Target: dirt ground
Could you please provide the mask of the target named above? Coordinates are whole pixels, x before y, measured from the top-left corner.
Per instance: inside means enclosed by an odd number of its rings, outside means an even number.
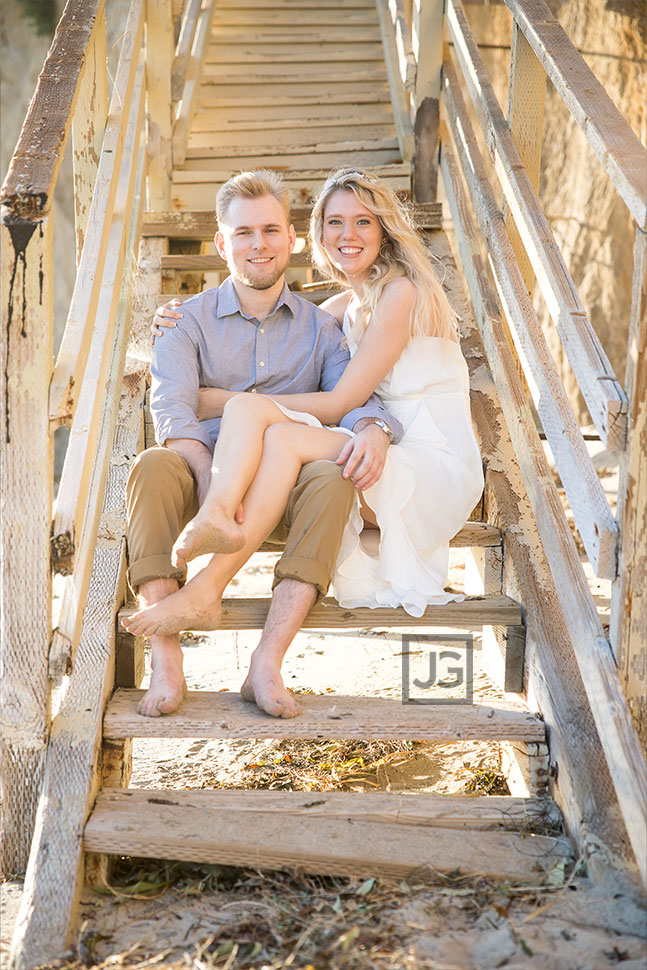
[[[647,965],[647,913],[628,886],[610,877],[608,885],[595,887],[581,876],[557,867],[546,879],[531,878],[523,885],[499,882],[477,873],[440,874],[423,868],[405,883],[373,879],[369,871],[356,880],[314,876],[299,872],[266,872],[217,866],[122,859],[110,874],[110,886],[86,888],[71,950],[51,967],[192,970],[259,968],[306,970],[410,970],[492,970],[499,967],[550,970],[643,970]],[[402,743],[185,740],[135,741],[133,787],[182,788],[220,787],[325,790],[414,790],[441,793],[506,791],[496,744],[478,742],[439,744]],[[286,659],[286,682],[293,690],[400,696],[402,669],[400,633],[373,631],[301,632]],[[219,633],[184,637],[185,663],[189,689],[238,690],[258,634],[254,633]],[[262,595],[269,589],[273,556],[259,554],[235,580],[231,595]],[[5,965],[20,894],[19,881],[2,885],[0,961]],[[478,642],[475,638],[474,699],[498,693],[479,666]],[[456,551],[449,584],[461,589],[462,560]]]

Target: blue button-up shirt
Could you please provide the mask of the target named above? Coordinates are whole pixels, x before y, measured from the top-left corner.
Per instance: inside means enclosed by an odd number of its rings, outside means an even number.
[[[210,386],[238,392],[255,391],[266,394],[306,393],[334,388],[349,359],[340,327],[333,316],[293,293],[285,286],[273,311],[261,321],[243,312],[230,277],[220,285],[190,298],[182,306],[183,319],[177,321],[177,327],[165,329],[163,338],[155,341],[151,365],[151,409],[158,443],[163,444],[168,438],[189,438],[199,440],[212,451],[220,428],[220,418],[197,421],[198,387]],[[377,394],[363,407],[355,409],[342,419],[341,426],[350,429],[363,417],[382,418],[392,428],[396,442],[402,435],[401,424],[386,411]]]

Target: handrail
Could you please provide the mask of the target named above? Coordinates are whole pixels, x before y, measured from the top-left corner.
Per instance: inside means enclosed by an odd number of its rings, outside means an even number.
[[[487,244],[493,274],[519,356],[578,527],[596,575],[615,578],[617,527],[585,445],[519,270],[481,158],[453,67],[447,61],[443,66],[443,93],[447,115],[480,227]]]
[[[181,99],[185,81],[185,77],[188,61],[191,54],[192,47],[202,5],[202,0],[188,0],[182,21],[180,33],[176,47],[172,68],[171,81],[171,94],[173,103]]]
[[[525,395],[511,349],[508,343],[496,300],[489,287],[469,206],[465,198],[453,153],[446,143],[442,147],[441,165],[471,299],[508,427],[552,573],[568,631],[630,840],[643,881],[647,880],[647,777],[644,757],[618,677],[612,652],[600,622]]]
[[[74,109],[77,101],[88,46],[95,22],[103,11],[106,0],[68,0],[46,59],[0,194],[0,203],[6,210],[3,214],[5,220],[41,220],[49,211],[60,167],[71,128]]]
[[[595,425],[604,444],[612,451],[620,451],[624,446],[627,404],[626,396],[587,314],[520,157],[479,53],[460,0],[447,0],[446,17],[450,35],[485,139],[494,161],[495,170],[549,310]]]
[[[564,103],[585,135],[587,140],[640,228],[647,229],[647,151],[609,96],[543,0],[506,0],[506,3]]]

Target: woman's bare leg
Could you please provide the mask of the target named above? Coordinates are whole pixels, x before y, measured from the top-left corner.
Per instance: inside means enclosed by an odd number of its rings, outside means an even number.
[[[232,555],[214,555],[208,565],[181,589],[157,604],[132,615],[129,619],[127,629],[137,635],[170,635],[184,630],[215,629],[219,626],[220,602],[225,586],[281,520],[287,504],[290,492],[296,481],[302,465],[318,459],[336,460],[345,442],[345,437],[337,432],[302,425],[290,421],[267,428],[262,459],[257,474],[244,499],[245,521],[241,528],[245,544]]]
[[[245,534],[235,519],[236,512],[259,468],[263,450],[263,436],[269,425],[290,421],[267,396],[240,393],[225,404],[222,423],[213,456],[210,487],[198,514],[187,525],[175,543],[172,552],[172,561],[175,566],[182,566],[195,557],[211,552],[231,554],[240,551],[245,543]]]

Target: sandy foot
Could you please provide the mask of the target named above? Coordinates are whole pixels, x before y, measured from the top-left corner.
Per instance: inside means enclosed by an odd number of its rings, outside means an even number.
[[[221,617],[221,598],[216,596],[207,584],[199,581],[199,577],[196,577],[186,585],[157,604],[137,612],[124,621],[123,625],[132,635],[154,636],[171,636],[185,630],[214,630],[219,628]]]
[[[188,523],[174,544],[171,556],[173,565],[180,568],[196,557],[211,553],[220,553],[229,554],[237,552],[243,547],[245,539],[239,525],[218,508],[207,510],[203,507],[194,519]]]
[[[285,688],[281,675],[274,662],[252,655],[249,672],[241,688],[241,697],[245,700],[255,703],[262,710],[275,717],[288,718],[296,717],[301,713],[301,709],[289,691]]]
[[[180,646],[175,643],[172,648],[157,645],[153,650],[153,667],[150,686],[138,705],[138,713],[147,717],[158,717],[165,714],[169,714],[178,709],[187,693],[187,688],[183,670],[183,656]]]

